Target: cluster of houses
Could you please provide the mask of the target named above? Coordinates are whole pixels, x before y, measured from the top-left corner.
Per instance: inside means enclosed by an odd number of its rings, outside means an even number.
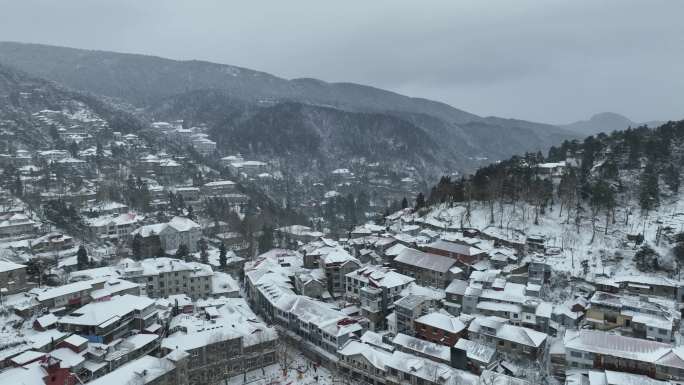
[[[277,363],[275,355],[277,335],[276,330],[259,321],[245,300],[240,298],[238,281],[228,274],[213,270],[210,265],[167,258],[152,258],[139,261],[125,259],[115,265],[82,270],[70,274],[70,283],[52,287],[35,287],[22,292],[5,292],[3,306],[25,321],[23,327],[9,334],[3,334],[3,343],[0,352],[0,382],[23,384],[43,383],[56,385],[89,383],[106,384],[115,379],[137,379],[145,384],[201,384],[217,382]],[[3,262],[3,282],[11,271],[17,283],[21,280],[22,269]],[[163,368],[145,366],[152,363],[164,363]],[[148,369],[150,376],[140,374]]]
[[[282,335],[298,343],[302,350],[331,366],[350,380],[370,384],[420,383],[424,384],[479,383],[497,378],[504,383],[544,383],[551,380],[569,384],[625,384],[629,383],[674,384],[684,381],[684,352],[678,346],[684,282],[663,277],[630,275],[595,278],[591,281],[576,280],[572,297],[557,300],[549,296],[552,267],[543,253],[543,239],[532,237],[527,243],[500,240],[473,230],[445,232],[420,222],[407,223],[398,215],[384,226],[369,224],[352,229],[348,237],[334,240],[323,237],[300,237],[298,250],[275,249],[244,265],[247,299],[256,313],[273,324]],[[296,228],[300,234],[307,234],[307,228]]]
[[[182,122],[153,122],[151,129],[163,133],[163,141],[195,149],[192,157],[172,155],[163,148],[150,149],[143,135],[115,133],[104,146],[95,138],[107,127],[95,119],[87,126],[58,126],[57,136],[73,148],[0,153],[0,167],[14,169],[25,193],[34,194],[42,205],[56,201],[67,202],[83,220],[71,234],[45,218],[44,213],[3,190],[0,194],[0,319],[8,325],[0,334],[0,384],[41,384],[58,385],[130,383],[168,385],[246,382],[246,373],[284,364],[279,348],[289,345],[350,383],[377,385],[533,384],[554,382],[572,385],[675,384],[684,382],[684,352],[679,345],[684,282],[663,277],[625,275],[569,281],[570,295],[552,296],[552,265],[543,235],[506,240],[494,233],[417,217],[408,208],[385,217],[386,223],[361,225],[332,235],[322,226],[286,225],[274,230],[275,249],[255,251],[253,241],[201,209],[209,203],[234,211],[240,220],[250,199],[239,184],[257,182],[266,186],[278,176],[277,163],[246,159],[240,154],[220,158],[205,126],[184,128]],[[311,187],[318,198],[331,199],[354,191],[360,184],[377,187],[390,200],[415,190],[418,182],[410,172],[395,184],[379,164],[357,163],[335,170]],[[103,198],[102,183],[114,176],[127,178],[133,186],[145,190],[146,210],[133,210],[118,199]],[[566,163],[537,164],[542,175],[558,179]],[[115,167],[101,161],[124,149],[128,159]],[[196,155],[213,157],[222,172],[197,164]],[[43,111],[36,117],[47,124],[58,121],[58,112]],[[78,187],[57,184],[63,173],[80,182]],[[88,252],[87,266],[77,259],[80,245]]]

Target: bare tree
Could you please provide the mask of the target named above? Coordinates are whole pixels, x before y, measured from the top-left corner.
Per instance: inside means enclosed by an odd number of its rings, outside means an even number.
[[[281,340],[278,344],[276,348],[276,358],[284,376],[287,376],[289,368],[291,367],[295,360],[293,356],[294,354],[291,347],[289,343]]]

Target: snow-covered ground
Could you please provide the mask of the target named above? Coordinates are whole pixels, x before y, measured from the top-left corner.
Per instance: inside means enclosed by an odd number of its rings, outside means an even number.
[[[636,270],[631,258],[636,250],[634,243],[627,241],[627,235],[644,234],[645,242],[660,254],[665,271],[657,272],[659,276],[674,274],[671,246],[662,235],[658,237],[659,230],[664,235],[669,227],[671,235],[684,230],[684,200],[681,195],[662,202],[659,208],[648,213],[641,213],[636,202],[631,205],[632,209],[616,208],[615,219],[609,221],[608,230],[605,229],[605,215],[602,211],[597,217],[595,232],[592,225],[591,214],[588,208],[583,212],[579,230],[575,224],[573,212],[569,219],[565,208],[560,216],[560,204],[556,202],[553,206],[548,207],[545,214],[539,216],[537,225],[534,223],[535,215],[533,206],[521,203],[515,204],[494,205],[494,220],[491,224],[490,207],[483,203],[473,203],[469,221],[466,217],[466,209],[464,205],[441,205],[436,207],[418,221],[446,229],[455,229],[461,226],[475,228],[498,237],[523,243],[528,235],[544,235],[547,247],[558,248],[558,254],[549,253],[545,258],[554,270],[569,273],[577,277],[585,278],[581,262],[587,260],[591,269],[586,279],[601,273],[610,276],[619,275],[645,274]]]
[[[249,372],[244,377],[243,375],[232,377],[228,382],[229,385],[239,385],[243,384],[258,385],[308,385],[319,384],[323,385],[334,384],[340,377],[334,378],[330,371],[323,367],[319,366],[314,369],[314,363],[300,354],[296,354],[292,359],[292,364],[286,375],[283,371],[280,365],[276,364],[266,367],[263,371],[260,369]]]

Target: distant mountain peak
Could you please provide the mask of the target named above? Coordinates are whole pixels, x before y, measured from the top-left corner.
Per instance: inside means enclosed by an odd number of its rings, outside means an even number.
[[[589,121],[620,121],[634,123],[630,119],[618,113],[612,112],[602,112],[592,115]]]
[[[618,130],[623,130],[630,127],[634,128],[643,125],[653,127],[661,125],[663,122],[658,121],[642,122],[644,123],[635,122],[623,115],[613,112],[603,112],[592,115],[588,120],[583,120],[568,124],[558,126],[560,127],[579,134],[588,136],[600,133],[609,133]]]

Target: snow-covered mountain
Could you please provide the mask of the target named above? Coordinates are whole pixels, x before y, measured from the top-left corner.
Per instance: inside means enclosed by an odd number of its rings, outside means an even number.
[[[31,74],[63,84],[75,89],[125,101],[160,119],[181,118],[193,124],[210,123],[215,132],[238,125],[245,116],[241,113],[229,115],[224,111],[266,108],[282,103],[297,103],[308,106],[302,120],[315,120],[314,115],[328,114],[333,109],[339,111],[325,124],[332,128],[339,126],[369,135],[377,135],[376,131],[366,129],[358,114],[375,114],[376,121],[397,122],[397,130],[383,130],[383,142],[397,143],[398,148],[420,136],[433,147],[430,151],[435,161],[430,171],[436,173],[452,170],[471,170],[485,162],[506,158],[514,154],[528,151],[545,150],[553,144],[576,136],[572,132],[551,125],[492,117],[484,118],[436,101],[409,97],[377,88],[351,83],[329,83],[314,79],[283,79],[266,73],[228,65],[197,61],[179,61],[149,56],[74,49],[42,45],[0,42],[0,62],[23,70]],[[288,119],[289,108],[272,108],[263,112],[275,120]],[[321,138],[326,147],[335,148],[340,145],[332,135]],[[259,143],[252,141],[249,148],[259,148]],[[326,158],[327,163],[336,163],[337,158]],[[402,159],[389,157],[386,161],[394,162]],[[425,160],[424,154],[416,154],[416,158]],[[371,136],[361,136],[372,143]],[[295,148],[283,150],[295,152]]]

